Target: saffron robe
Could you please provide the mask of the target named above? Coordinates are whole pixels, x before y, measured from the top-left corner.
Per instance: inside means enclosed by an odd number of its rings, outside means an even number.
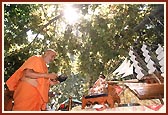
[[[9,89],[9,90],[14,91],[14,97],[13,95],[14,101],[14,105],[13,110],[17,110],[36,111],[43,110],[46,108],[46,104],[48,101],[49,82],[49,79],[43,78],[39,78],[37,79],[38,85],[37,87],[33,86],[30,84],[24,81],[19,80],[21,79],[23,75],[23,71],[26,69],[32,69],[36,72],[44,73],[48,73],[48,69],[46,64],[42,57],[40,56],[33,56],[29,58],[7,81],[6,83]],[[26,104],[28,105],[25,105]]]

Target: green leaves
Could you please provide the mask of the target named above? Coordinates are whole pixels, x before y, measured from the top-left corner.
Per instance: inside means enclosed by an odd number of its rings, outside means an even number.
[[[48,48],[52,48],[56,50],[59,55],[54,63],[50,64],[50,72],[62,72],[68,74],[74,73],[79,75],[73,77],[79,77],[78,81],[68,81],[73,83],[72,84],[64,85],[66,96],[69,92],[68,85],[73,86],[75,82],[75,90],[71,93],[79,97],[83,92],[87,93],[87,89],[97,78],[100,72],[103,72],[106,76],[113,71],[123,58],[128,56],[129,47],[133,45],[136,41],[141,45],[144,41],[150,45],[159,43],[163,45],[164,43],[164,15],[157,15],[151,18],[151,13],[160,12],[157,8],[158,4],[114,4],[108,3],[106,4],[76,4],[72,6],[77,8],[80,16],[79,20],[75,24],[70,24],[66,23],[65,17],[61,16],[53,21],[51,20],[60,14],[64,10],[65,6],[62,4],[5,4],[4,7],[4,57],[5,67],[4,65],[5,80],[30,56],[36,54],[41,54],[41,52]],[[32,39],[35,39],[31,44],[29,42],[27,33],[30,29],[34,35]],[[38,33],[42,37],[37,36],[36,38],[35,37]],[[80,81],[84,77],[85,82]],[[52,22],[51,23],[44,27],[47,23]],[[109,75],[109,79],[113,78]],[[151,20],[148,19],[150,15]],[[84,84],[85,87],[80,86]],[[79,86],[81,91],[78,90]],[[45,27],[42,29],[40,28]]]

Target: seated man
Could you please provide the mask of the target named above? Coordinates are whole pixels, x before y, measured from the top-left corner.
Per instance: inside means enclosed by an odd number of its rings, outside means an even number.
[[[105,76],[102,74],[100,74],[98,80],[94,83],[93,87],[89,89],[88,93],[89,95],[93,95],[107,93],[107,87],[108,85],[105,79]]]

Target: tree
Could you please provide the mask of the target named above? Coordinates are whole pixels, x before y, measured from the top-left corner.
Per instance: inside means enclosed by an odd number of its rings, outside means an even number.
[[[58,51],[59,56],[54,63],[50,64],[50,72],[60,72],[71,76],[67,83],[52,88],[53,91],[60,90],[64,86],[64,94],[69,95],[68,85],[74,87],[72,95],[80,99],[82,94],[87,92],[88,88],[94,83],[100,73],[101,72],[108,76],[109,81],[114,76],[109,76],[123,59],[128,56],[129,48],[136,43],[140,46],[144,42],[152,46],[154,46],[159,43],[164,45],[164,24],[163,5],[151,4],[116,4],[108,3],[106,4],[74,4],[73,7],[77,8],[80,18],[76,23],[72,24],[67,23],[66,18],[61,14],[65,8],[65,5],[61,4],[6,4],[4,7],[4,52],[4,67],[5,81],[23,62],[23,61],[31,55],[40,53],[47,48],[52,48]],[[34,37],[32,42],[29,41],[27,33],[29,30],[37,37]],[[60,101],[64,100],[67,96],[62,96],[62,100],[60,97]],[[36,35],[41,35],[41,37]]]

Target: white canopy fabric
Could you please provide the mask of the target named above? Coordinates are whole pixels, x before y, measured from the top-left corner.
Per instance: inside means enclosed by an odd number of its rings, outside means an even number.
[[[122,74],[122,78],[128,76],[128,75],[132,75],[133,73],[133,64],[130,65],[130,66],[124,74],[123,76]],[[129,60],[129,62],[130,62],[130,61]]]
[[[119,76],[122,75],[121,77],[126,77],[126,76],[133,74],[133,65],[130,63],[130,60],[128,60],[126,57],[122,64],[113,72],[113,75]],[[123,75],[122,75],[123,74]]]
[[[135,67],[135,71],[137,74],[136,78],[139,79],[140,79],[144,76],[144,72],[142,71],[143,69],[137,64],[140,63],[136,60],[136,56],[134,54],[133,50],[130,50],[129,53],[130,59],[126,58],[125,59],[123,62],[112,74],[118,77],[121,76],[121,78],[128,76],[133,74],[133,67]],[[141,49],[143,53],[143,55],[145,58],[145,60],[144,60],[147,64],[146,63],[148,73],[153,73],[156,69],[156,67],[154,67],[155,62],[151,59],[151,57],[147,48],[147,45],[143,44],[142,48]],[[164,72],[164,55],[163,46],[162,48],[160,44],[158,44],[158,47],[156,51],[156,55],[158,60],[161,67],[160,69],[163,74]],[[130,60],[133,62],[133,64],[130,63]],[[132,46],[129,48],[132,49]]]

